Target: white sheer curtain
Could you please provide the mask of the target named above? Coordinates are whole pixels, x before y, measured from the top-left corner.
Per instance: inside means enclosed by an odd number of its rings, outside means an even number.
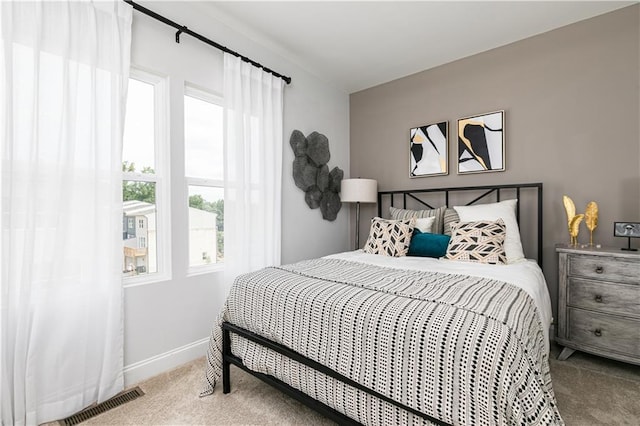
[[[224,53],[224,95],[226,107],[225,164],[225,210],[224,214],[225,234],[225,283],[229,287],[237,275],[271,265],[279,265],[281,256],[281,197],[283,126],[283,101],[284,81],[253,66],[232,55]]]
[[[95,402],[110,398],[123,388],[123,334],[121,269],[122,257],[121,146],[130,52],[132,7],[121,2],[0,2],[0,110],[2,243],[1,247],[0,392],[2,425],[36,424],[67,416]]]

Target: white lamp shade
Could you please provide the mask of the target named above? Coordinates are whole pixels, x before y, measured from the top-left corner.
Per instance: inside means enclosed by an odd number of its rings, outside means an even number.
[[[344,202],[377,203],[377,180],[369,179],[353,178],[355,179],[343,179],[341,182],[341,201]]]

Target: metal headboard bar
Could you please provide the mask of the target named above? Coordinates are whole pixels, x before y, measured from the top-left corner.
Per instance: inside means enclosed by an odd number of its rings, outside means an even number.
[[[500,193],[499,189],[495,188],[488,191],[474,199],[466,204],[467,206],[475,204],[478,201],[488,196],[494,192],[497,192],[497,201],[500,201]]]
[[[405,196],[405,203],[404,207],[406,210],[406,196],[408,196],[415,200],[416,201],[429,208],[429,209],[433,209],[433,207],[425,201],[421,200],[413,195],[409,193],[406,193]]]
[[[434,208],[427,203],[417,198],[414,194],[435,193],[445,193],[445,205],[449,207],[449,193],[453,192],[474,191],[487,191],[466,205],[472,205],[495,191],[497,194],[497,200],[500,202],[501,190],[516,189],[516,199],[521,199],[521,189],[528,188],[533,188],[537,189],[537,217],[538,221],[537,236],[537,259],[538,263],[542,268],[543,240],[543,183],[525,183],[521,184],[511,184],[458,187],[399,190],[381,191],[378,192],[378,216],[382,217],[382,202],[383,196],[390,196],[390,205],[393,206],[394,195],[399,194],[403,195],[405,209],[407,196],[430,208]],[[519,222],[520,216],[520,203],[517,203],[516,217]]]
[[[543,187],[541,182],[538,187],[538,214],[537,212],[538,220],[538,264],[542,269],[543,247],[542,245],[543,241],[543,196]]]

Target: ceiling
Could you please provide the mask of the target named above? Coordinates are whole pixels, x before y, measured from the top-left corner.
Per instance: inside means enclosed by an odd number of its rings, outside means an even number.
[[[632,1],[500,1],[496,2],[474,1],[414,1],[410,2],[388,1],[340,1],[336,2],[320,1],[251,1],[213,2],[199,3],[206,13],[326,81],[330,82],[348,93],[352,93],[535,35],[636,3]],[[275,70],[286,74],[286,70]]]

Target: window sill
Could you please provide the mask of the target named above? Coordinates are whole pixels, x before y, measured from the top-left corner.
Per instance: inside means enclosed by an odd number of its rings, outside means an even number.
[[[192,266],[188,268],[187,273],[187,277],[195,276],[212,273],[218,273],[224,271],[224,263],[220,262],[222,263],[217,263],[208,265]]]
[[[155,273],[147,275],[131,277],[123,277],[123,288],[127,289],[126,288],[139,286],[159,283],[160,282],[167,281],[171,280],[171,273]]]

